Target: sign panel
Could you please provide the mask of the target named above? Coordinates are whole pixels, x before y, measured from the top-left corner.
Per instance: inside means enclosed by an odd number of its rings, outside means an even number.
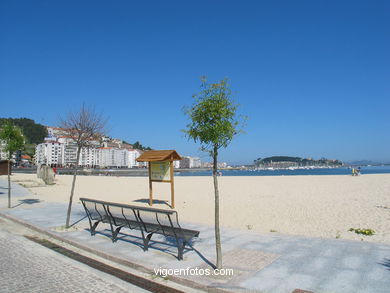
[[[0,161],[0,175],[8,175],[8,161],[6,160],[2,160],[4,161]],[[10,170],[11,172],[12,174],[12,170]]]
[[[166,161],[162,162],[151,162],[150,166],[151,170],[151,180],[171,180],[170,175],[170,162],[164,162]]]

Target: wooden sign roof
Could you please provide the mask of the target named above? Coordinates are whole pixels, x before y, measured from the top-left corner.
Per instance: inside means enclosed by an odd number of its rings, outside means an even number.
[[[164,161],[173,161],[180,160],[182,159],[178,153],[174,150],[150,150],[152,151],[147,151],[142,154],[141,156],[136,159],[139,162],[145,162]]]

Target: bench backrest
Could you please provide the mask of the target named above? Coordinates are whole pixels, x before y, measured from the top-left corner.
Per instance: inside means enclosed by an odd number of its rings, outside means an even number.
[[[89,212],[89,217],[93,220],[102,220],[105,216],[106,218],[106,212],[104,208],[103,204],[100,203],[87,200],[83,201],[82,202],[87,212],[88,214]]]
[[[114,221],[117,219],[123,219],[127,221],[130,226],[134,225],[135,226],[141,224],[146,232],[149,232],[150,225],[166,226],[174,228],[180,228],[178,220],[177,212],[172,210],[168,210],[151,208],[125,204],[116,203],[86,198],[79,198],[86,210],[92,220],[104,220],[104,217],[110,217]]]

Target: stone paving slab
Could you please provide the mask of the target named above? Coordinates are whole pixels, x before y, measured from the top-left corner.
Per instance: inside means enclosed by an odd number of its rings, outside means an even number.
[[[1,264],[0,269],[0,292],[6,293],[23,292],[46,292],[50,293],[55,292],[90,292],[109,293],[116,292],[120,293],[133,292],[149,292],[147,291],[104,274],[78,262],[72,260],[31,241],[23,237],[0,230],[0,260]]]
[[[17,183],[13,182],[11,182],[11,198],[14,197],[23,197],[32,195],[31,192]],[[8,199],[8,181],[4,179],[2,179],[7,177],[6,176],[2,176],[3,178],[0,178],[0,200],[4,199]]]
[[[234,269],[236,273],[233,278],[213,278],[202,276],[180,276],[180,278],[210,287],[222,288],[233,291],[247,291],[278,293],[292,292],[296,288],[318,292],[346,293],[350,292],[387,293],[390,287],[390,245],[337,239],[324,239],[283,235],[275,233],[269,234],[259,234],[252,231],[239,231],[231,229],[222,229],[222,246],[227,266]],[[70,232],[60,232],[55,228],[64,224],[67,204],[37,202],[30,205],[21,205],[12,209],[4,209],[0,212],[45,229],[64,239],[82,244],[87,247],[141,266],[151,271],[160,268],[208,268],[215,261],[214,228],[209,226],[181,223],[183,227],[200,231],[200,236],[191,243],[193,249],[187,249],[184,254],[184,260],[179,262],[176,258],[177,252],[176,247],[161,235],[154,235],[151,241],[151,247],[146,253],[142,249],[142,241],[138,232],[124,229],[116,243],[111,243],[109,225],[99,225],[95,236],[90,236],[88,223],[80,204],[73,205],[72,222],[78,222]]]

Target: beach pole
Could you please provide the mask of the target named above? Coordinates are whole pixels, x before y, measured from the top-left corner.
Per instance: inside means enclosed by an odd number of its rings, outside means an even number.
[[[171,159],[170,164],[170,171],[171,187],[171,208],[174,208],[175,207],[174,194],[174,169],[173,162]]]
[[[149,205],[152,206],[153,202],[153,191],[152,187],[151,170],[151,162],[148,162],[149,176]]]

